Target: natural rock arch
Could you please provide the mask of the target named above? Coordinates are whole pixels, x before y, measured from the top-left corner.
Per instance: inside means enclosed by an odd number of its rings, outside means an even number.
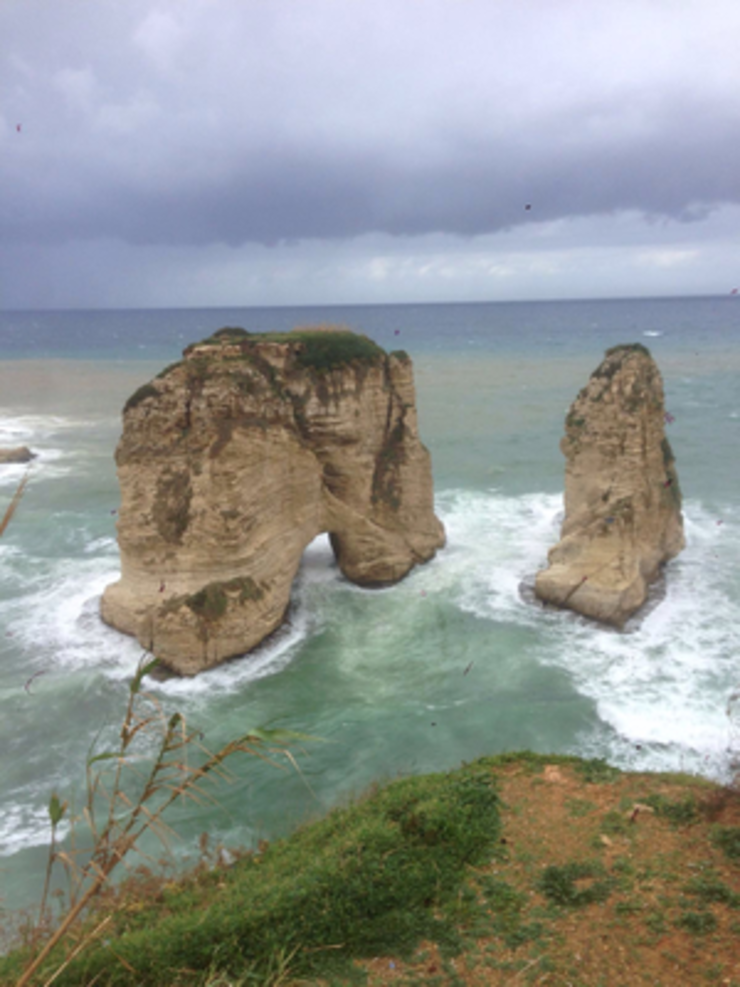
[[[171,669],[187,676],[254,647],[282,623],[303,550],[319,533],[328,532],[340,567],[346,578],[366,587],[395,583],[444,544],[444,529],[434,514],[430,456],[418,436],[412,364],[405,352],[387,354],[367,338],[348,332],[307,331],[253,335],[226,328],[203,342],[186,348],[184,359],[138,390],[125,405],[123,433],[116,455],[122,497],[118,526],[122,578],[105,590],[100,608],[104,621],[135,637]]]

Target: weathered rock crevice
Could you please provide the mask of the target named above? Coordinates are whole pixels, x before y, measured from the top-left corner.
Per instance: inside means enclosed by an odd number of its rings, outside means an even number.
[[[549,551],[548,567],[537,574],[534,593],[544,602],[568,608],[605,623],[621,626],[646,600],[650,583],[657,578],[663,565],[678,554],[684,545],[680,490],[672,448],[665,434],[665,415],[662,376],[645,346],[635,344],[611,348],[568,410],[561,447],[566,459],[565,486],[565,512],[560,542]]]
[[[184,358],[134,393],[125,406],[123,434],[116,453],[121,494],[118,529],[122,578],[106,589],[100,608],[105,621],[136,638],[174,671],[188,675],[250,650],[280,625],[289,606],[291,586],[305,547],[320,533],[329,532],[339,566],[347,578],[365,587],[395,583],[444,544],[444,529],[434,514],[430,456],[418,436],[412,364],[406,354],[387,354],[368,339],[348,332],[302,331],[296,333],[249,335],[242,330],[226,329],[184,351]]]

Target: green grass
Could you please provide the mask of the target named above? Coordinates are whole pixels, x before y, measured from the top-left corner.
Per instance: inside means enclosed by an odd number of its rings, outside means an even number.
[[[331,330],[307,328],[284,332],[250,333],[237,327],[224,327],[200,343],[189,346],[185,351],[185,357],[194,345],[219,345],[225,342],[239,344],[243,355],[248,358],[252,349],[262,342],[290,344],[293,349],[296,363],[299,367],[321,373],[339,368],[352,363],[368,363],[375,362],[385,355],[385,351],[366,336],[341,328]]]
[[[651,358],[650,351],[643,345],[639,343],[623,344],[617,345],[606,350],[604,358],[601,363],[591,375],[592,378],[602,378],[609,380],[613,378],[622,367],[624,359],[632,353],[638,353]]]
[[[566,807],[570,815],[574,818],[581,818],[589,815],[596,810],[596,804],[588,800],[578,799],[572,799],[568,798],[565,802]]]
[[[615,781],[619,777],[621,773],[618,769],[611,766],[602,759],[590,759],[586,760],[575,760],[574,763],[575,768],[584,781],[588,783],[597,784],[609,783]]]
[[[541,922],[525,922],[523,915],[528,904],[527,896],[506,881],[485,874],[479,880],[479,887],[487,905],[491,909],[492,920],[485,930],[486,934],[493,934],[502,939],[508,947],[514,949],[530,941],[537,940],[543,935],[544,928]]]
[[[630,824],[623,814],[615,810],[611,810],[602,817],[600,828],[602,833],[609,836],[626,836],[630,831]]]
[[[694,911],[687,911],[682,913],[675,923],[677,927],[685,929],[695,935],[704,935],[717,929],[717,919],[711,912],[707,911],[696,912]]]
[[[696,799],[692,796],[676,801],[672,801],[659,794],[646,796],[645,803],[653,808],[657,815],[665,819],[675,826],[685,826],[696,822],[699,816],[699,810]]]
[[[182,365],[182,361],[177,361],[169,364],[165,367],[156,375],[155,379],[163,379],[171,372]]]
[[[614,881],[607,876],[600,862],[573,861],[564,865],[551,865],[546,867],[539,882],[539,888],[547,898],[557,904],[570,907],[579,907],[606,900],[612,892]]]
[[[706,903],[719,903],[724,904],[734,909],[740,908],[740,895],[732,891],[726,884],[710,873],[703,876],[691,879],[683,888],[685,893]]]
[[[721,849],[728,858],[734,861],[740,861],[740,827],[736,826],[716,826],[711,832],[711,839],[714,844]]]
[[[305,368],[321,372],[334,369],[356,361],[363,362],[374,362],[384,355],[384,351],[366,336],[347,332],[316,332],[304,331],[287,334],[287,342],[301,342],[302,348],[296,352],[296,359],[299,365]]]
[[[126,401],[124,407],[124,412],[128,412],[137,406],[145,400],[149,398],[155,398],[159,397],[159,391],[152,383],[146,383],[137,389]]]
[[[609,357],[615,355],[627,355],[630,353],[639,353],[651,358],[651,353],[647,347],[640,343],[633,343],[631,344],[619,344],[606,350],[605,356]]]
[[[203,888],[195,882],[172,886],[157,902],[115,912],[115,927],[105,932],[116,953],[103,944],[92,945],[58,977],[56,984],[139,985],[206,984],[210,971],[262,984],[284,957],[288,957],[291,977],[347,975],[351,957],[410,953],[422,939],[431,939],[453,950],[462,944],[454,925],[454,903],[468,865],[483,861],[500,837],[499,805],[491,774],[482,762],[448,773],[399,780],[369,798],[296,832],[291,838],[268,846],[263,853],[242,859],[229,870],[202,877]],[[12,956],[0,961],[0,981],[12,972]]]
[[[313,376],[319,398],[325,404],[331,399],[332,389],[341,385],[327,376],[333,371],[352,366],[355,370],[355,383],[361,385],[368,367],[386,358],[385,351],[365,335],[355,333],[343,327],[330,328],[310,327],[283,332],[250,333],[239,327],[224,327],[202,341],[188,345],[183,352],[183,360],[169,365],[157,374],[155,380],[162,379],[179,370],[184,371],[189,392],[198,394],[215,370],[211,358],[202,348],[222,349],[225,344],[232,344],[223,357],[235,370],[240,363],[249,367],[249,376],[234,375],[238,386],[246,394],[259,393],[259,375],[280,400],[295,400],[285,388],[283,376],[265,357],[261,346],[265,343],[287,344],[290,348],[286,368],[287,372],[306,371]],[[124,410],[128,412],[146,400],[160,398],[160,392],[154,382],[148,382],[137,389],[127,400]],[[399,360],[410,361],[408,354],[400,350],[393,353]],[[217,441],[212,448],[217,452],[221,448]],[[298,418],[303,409],[298,408]]]

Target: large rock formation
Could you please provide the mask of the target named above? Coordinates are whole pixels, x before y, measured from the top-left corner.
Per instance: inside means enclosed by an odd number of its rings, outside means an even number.
[[[597,620],[619,626],[645,602],[649,583],[655,579],[662,565],[680,552],[684,545],[681,497],[672,451],[664,431],[665,412],[662,378],[647,348],[636,344],[611,348],[572,405],[566,419],[566,434],[560,446],[566,458],[565,489],[565,513],[560,542],[549,551],[549,567],[536,575],[535,592],[543,601],[571,609]]]
[[[285,334],[250,335],[239,329],[225,329],[185,350],[184,359],[138,390],[125,405],[123,433],[116,455],[122,497],[118,526],[122,573],[119,581],[107,587],[100,606],[103,620],[136,638],[175,672],[190,675],[252,648],[281,624],[289,604],[291,586],[305,548],[317,534],[328,532],[339,566],[348,579],[363,586],[379,586],[400,580],[415,564],[428,560],[444,542],[444,528],[434,515],[430,456],[418,437],[411,359],[403,352],[387,354],[366,337],[343,331],[303,330]]]

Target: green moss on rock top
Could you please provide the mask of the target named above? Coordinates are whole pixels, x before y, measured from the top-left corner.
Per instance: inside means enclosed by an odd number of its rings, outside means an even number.
[[[651,358],[651,353],[647,347],[640,343],[634,343],[630,344],[620,344],[606,350],[605,356],[608,357],[621,354],[626,356],[630,353],[639,353],[648,357]]]
[[[288,332],[250,333],[239,327],[224,327],[198,344],[192,344],[183,352],[186,357],[195,346],[218,346],[225,343],[240,344],[244,356],[248,358],[252,350],[261,343],[271,343],[288,344],[293,348],[295,359],[299,366],[319,372],[328,371],[356,362],[371,363],[385,356],[385,351],[365,335],[355,333],[347,329],[315,328],[298,329]]]
[[[592,374],[591,378],[601,378],[612,379],[621,368],[624,359],[631,354],[636,353],[646,356],[652,360],[650,352],[645,346],[640,343],[633,343],[631,344],[620,344],[612,347],[606,350],[604,358],[600,364]]]
[[[155,398],[159,396],[159,391],[152,383],[146,383],[140,387],[129,397],[124,406],[124,412],[128,412],[148,398]]]

